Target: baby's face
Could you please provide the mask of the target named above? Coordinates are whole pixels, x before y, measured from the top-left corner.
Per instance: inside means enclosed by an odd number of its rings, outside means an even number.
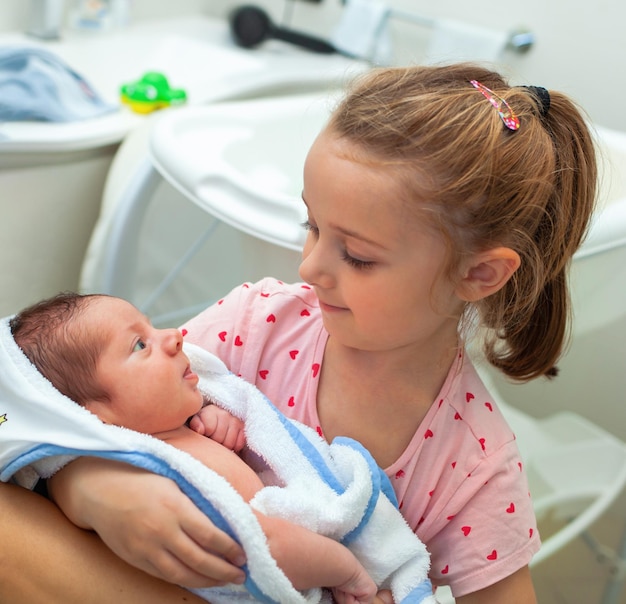
[[[89,332],[97,334],[105,339],[106,343],[97,365],[96,379],[109,395],[111,401],[90,401],[85,406],[106,422],[126,427],[144,433],[155,434],[180,427],[202,407],[202,397],[197,388],[198,376],[191,371],[188,358],[182,351],[182,334],[176,329],[155,329],[142,313],[128,302],[117,298],[101,297],[89,304],[80,319],[89,323]]]

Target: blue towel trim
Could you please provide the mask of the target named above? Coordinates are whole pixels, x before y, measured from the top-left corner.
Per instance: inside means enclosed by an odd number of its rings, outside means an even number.
[[[338,437],[333,440],[333,444],[348,446],[361,454],[368,464],[371,477],[372,487],[372,491],[369,500],[358,525],[344,536],[341,540],[343,544],[348,545],[358,537],[369,521],[375,509],[381,489],[381,472],[379,467],[369,452],[356,440],[346,437]]]
[[[298,428],[288,419],[266,398],[267,405],[276,414],[291,437],[307,459],[315,469],[322,480],[338,494],[343,494],[345,489],[328,466],[323,457],[318,450]]]
[[[162,459],[152,454],[139,451],[113,451],[99,450],[89,451],[47,444],[42,444],[36,446],[17,457],[3,469],[0,475],[0,480],[6,481],[12,475],[20,469],[35,462],[45,458],[62,455],[81,456],[90,456],[110,459],[123,462],[169,478],[175,481],[179,487],[194,503],[203,513],[209,517],[215,526],[224,531],[239,543],[239,541],[228,523],[217,508],[198,491],[198,489],[181,474],[170,466]],[[251,578],[247,565],[241,567],[247,575],[244,585],[250,594],[259,601],[268,604],[280,604],[261,591],[257,585]]]
[[[420,604],[427,598],[433,596],[433,590],[431,581],[429,579],[425,579],[415,588],[408,594],[402,600],[401,604]]]
[[[389,479],[366,448],[356,440],[346,437],[337,437],[332,442],[348,446],[359,452],[369,465],[372,482],[372,494],[359,524],[342,538],[341,542],[347,545],[357,538],[369,520],[374,511],[378,497],[381,491],[397,509],[399,505],[396,495]],[[345,489],[330,469],[320,453],[295,424],[291,421],[271,403],[268,398],[264,397],[267,406],[274,411],[292,439],[300,449],[322,480],[337,493],[343,494]]]

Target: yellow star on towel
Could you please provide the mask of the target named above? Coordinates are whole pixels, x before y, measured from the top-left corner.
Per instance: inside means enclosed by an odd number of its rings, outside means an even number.
[[[0,416],[0,425],[8,421],[7,419],[7,415],[5,414],[1,415]]]

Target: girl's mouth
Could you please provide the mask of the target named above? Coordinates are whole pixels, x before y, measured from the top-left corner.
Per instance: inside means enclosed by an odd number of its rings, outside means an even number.
[[[348,310],[346,308],[334,306],[326,303],[320,300],[319,303],[320,309],[325,312],[336,312]]]

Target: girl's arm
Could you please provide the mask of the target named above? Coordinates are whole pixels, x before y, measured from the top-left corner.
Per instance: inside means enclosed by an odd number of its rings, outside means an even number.
[[[128,565],[110,551],[94,533],[80,529],[67,520],[54,504],[40,495],[11,484],[0,483],[0,566],[0,600],[4,602],[66,604],[111,604],[135,604],[140,601],[158,604],[199,604],[204,601],[182,588],[163,582]]]
[[[126,562],[160,579],[189,587],[208,587],[230,582],[241,583],[245,577],[239,566],[245,562],[245,555],[241,547],[232,539],[213,525],[179,489],[173,481],[125,464],[98,458],[84,457],[76,460],[57,473],[48,483],[50,494],[71,521],[79,527],[95,530],[107,545]]]
[[[368,603],[372,602],[377,590],[376,585],[356,558],[346,547],[331,539],[312,532],[302,527],[281,519],[271,517],[255,512],[262,529],[265,533],[272,556],[296,589],[302,590],[314,587],[332,587],[338,601],[359,602]]]
[[[457,604],[491,604],[495,602],[505,602],[508,604],[536,604],[537,601],[532,582],[529,568],[527,566],[489,587],[456,599]]]

